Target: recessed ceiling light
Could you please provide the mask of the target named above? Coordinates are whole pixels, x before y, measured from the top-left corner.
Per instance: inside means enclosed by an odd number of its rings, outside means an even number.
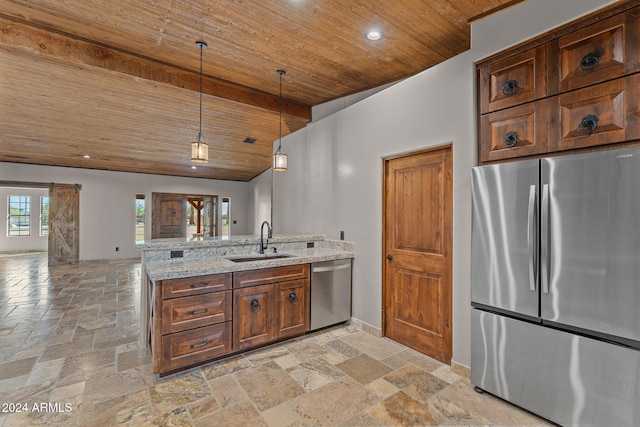
[[[90,159],[91,157],[90,155],[86,154],[85,153],[82,157],[85,159]]]
[[[191,169],[195,169],[194,170],[198,168],[195,166],[191,166]]]
[[[376,30],[371,30],[367,32],[366,37],[368,39],[372,41],[376,41],[381,39],[382,37],[382,35],[380,31]]]

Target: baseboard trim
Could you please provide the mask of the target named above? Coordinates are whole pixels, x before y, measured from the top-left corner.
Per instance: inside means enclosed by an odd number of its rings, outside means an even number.
[[[378,337],[382,337],[382,329],[369,324],[357,318],[351,317],[350,324],[374,336]]]
[[[459,363],[452,360],[451,363],[451,371],[456,374],[470,380],[471,374],[471,368],[465,365]]]

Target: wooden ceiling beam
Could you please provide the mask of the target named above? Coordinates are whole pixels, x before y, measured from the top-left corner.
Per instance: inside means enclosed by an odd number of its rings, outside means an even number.
[[[57,58],[102,68],[140,78],[199,92],[199,73],[172,64],[164,63],[148,58],[65,33],[33,25],[0,13],[0,44],[6,50],[27,50],[34,53],[52,56]],[[280,105],[279,96],[204,75],[202,89],[205,94],[272,111],[278,112]],[[311,121],[311,107],[283,97],[282,104],[283,114],[294,116]]]

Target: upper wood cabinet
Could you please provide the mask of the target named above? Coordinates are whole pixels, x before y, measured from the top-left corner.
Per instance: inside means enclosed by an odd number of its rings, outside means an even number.
[[[506,50],[478,63],[479,157],[479,164],[530,156],[539,156],[561,151],[583,149],[640,140],[640,0],[627,0],[615,4],[522,44]]]
[[[549,120],[548,141],[549,151],[559,151],[590,147],[640,139],[640,74],[636,74],[626,78],[622,78],[570,92],[551,98],[548,103]]]
[[[548,87],[550,95],[565,92],[610,80],[640,71],[640,8],[634,8],[551,41],[548,45],[549,59]]]
[[[480,108],[482,114],[510,107],[535,100],[546,96],[546,45],[541,45],[517,55],[479,67],[480,85]]]
[[[487,162],[544,153],[547,149],[546,143],[545,100],[540,102],[530,103],[484,115],[481,118],[481,144],[480,157],[481,162]]]

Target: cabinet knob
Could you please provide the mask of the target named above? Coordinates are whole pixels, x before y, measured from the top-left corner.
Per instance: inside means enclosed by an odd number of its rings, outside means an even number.
[[[598,51],[594,51],[587,54],[582,58],[579,65],[579,69],[582,71],[591,71],[597,67],[599,63],[601,55]]]
[[[393,255],[391,254],[387,254],[386,257],[387,260],[392,261],[393,259]]]
[[[250,304],[251,311],[255,313],[256,312],[260,311],[261,307],[259,302],[257,299],[253,299]]]
[[[576,130],[580,133],[587,135],[590,135],[596,130],[599,119],[598,116],[590,114],[584,117],[579,124]]]
[[[509,148],[516,146],[518,142],[518,136],[517,132],[513,131],[510,131],[505,135],[504,140],[504,145]]]
[[[299,300],[295,292],[291,292],[289,296],[289,301],[292,303],[290,304],[294,304],[298,303]]]
[[[518,84],[516,80],[508,80],[503,86],[501,92],[503,95],[508,97],[512,96],[517,92],[518,88]]]

